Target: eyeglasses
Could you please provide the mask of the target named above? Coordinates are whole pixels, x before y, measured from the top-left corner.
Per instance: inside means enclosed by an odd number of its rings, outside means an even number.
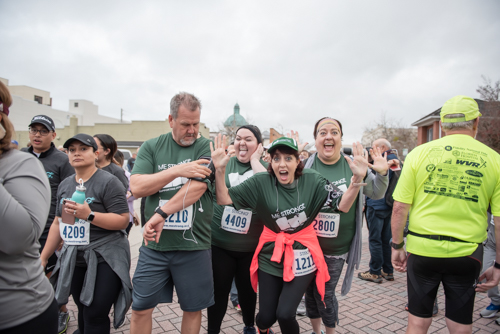
[[[45,129],[38,129],[30,128],[29,131],[30,134],[35,135],[36,135],[38,131],[39,132],[41,136],[47,136],[50,132],[49,130]]]

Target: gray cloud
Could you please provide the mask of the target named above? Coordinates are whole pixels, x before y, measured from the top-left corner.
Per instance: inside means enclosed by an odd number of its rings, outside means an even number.
[[[88,99],[98,105],[102,114],[119,117],[120,108],[125,109],[125,119],[166,119],[170,97],[178,91],[194,92],[203,102],[202,121],[214,130],[230,114],[235,103],[240,103],[242,114],[264,129],[271,127],[298,130],[304,139],[311,141],[314,122],[322,116],[334,116],[343,122],[346,142],[361,138],[363,127],[370,126],[385,111],[388,116],[408,124],[437,108],[450,97],[460,94],[478,97],[475,91],[483,74],[500,80],[499,3],[493,0],[479,2],[467,1],[423,1],[416,3],[377,1],[334,2],[330,1],[298,2],[283,1],[263,2],[199,1],[181,2],[148,1],[144,3],[116,1],[56,2],[47,3],[35,1],[0,2],[0,40],[4,51],[0,53],[0,76],[10,79],[11,84],[24,84],[51,91],[55,108],[66,109],[70,98]]]

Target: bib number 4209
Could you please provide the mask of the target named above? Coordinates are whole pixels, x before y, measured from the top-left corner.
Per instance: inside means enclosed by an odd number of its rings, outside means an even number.
[[[64,226],[64,228],[62,232],[64,239],[76,239],[81,237],[85,235],[85,227],[83,226],[78,226],[66,225],[68,226]]]

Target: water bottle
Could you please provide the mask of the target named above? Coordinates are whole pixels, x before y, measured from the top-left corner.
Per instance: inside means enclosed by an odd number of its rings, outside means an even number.
[[[71,198],[71,200],[77,203],[82,204],[85,202],[86,197],[85,195],[86,187],[84,187],[82,179],[79,179],[80,184],[77,187],[76,185],[76,189]],[[79,218],[75,218],[75,222],[76,224],[79,220]]]

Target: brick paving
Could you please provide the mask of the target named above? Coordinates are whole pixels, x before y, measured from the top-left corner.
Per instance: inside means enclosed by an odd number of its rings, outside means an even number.
[[[357,273],[367,270],[369,260],[368,239],[368,233],[365,227],[363,233],[363,242],[362,265],[355,273],[351,290],[347,296],[340,297],[340,281],[337,290],[337,294],[339,301],[339,311],[340,323],[337,329],[336,333],[405,333],[407,320],[407,312],[403,310],[406,303],[406,276],[395,271],[395,280],[391,282],[385,281],[381,284],[364,281],[357,278]],[[153,314],[153,334],[165,333],[172,334],[180,333],[182,312],[174,294],[174,303],[158,305]],[[500,333],[500,327],[495,322],[496,317],[489,319],[481,318],[478,313],[488,305],[490,301],[486,294],[476,294],[473,329],[473,333]],[[243,332],[243,325],[241,313],[229,306],[220,331],[225,334],[235,334]],[[444,313],[444,298],[442,286],[438,293],[439,313],[433,320],[429,333],[448,333],[445,322]],[[135,270],[138,257],[138,250],[142,241],[139,228],[133,227],[130,238],[132,259],[131,276]],[[71,300],[68,306],[70,310],[70,321],[67,333],[72,334],[77,329],[77,307]],[[312,333],[312,328],[307,317],[303,316],[296,316],[302,333]],[[131,312],[130,310],[123,326],[116,330],[112,328],[111,333],[129,333]],[[201,334],[206,334],[207,318],[206,309],[203,312]],[[275,333],[281,333],[277,322],[272,328]]]

